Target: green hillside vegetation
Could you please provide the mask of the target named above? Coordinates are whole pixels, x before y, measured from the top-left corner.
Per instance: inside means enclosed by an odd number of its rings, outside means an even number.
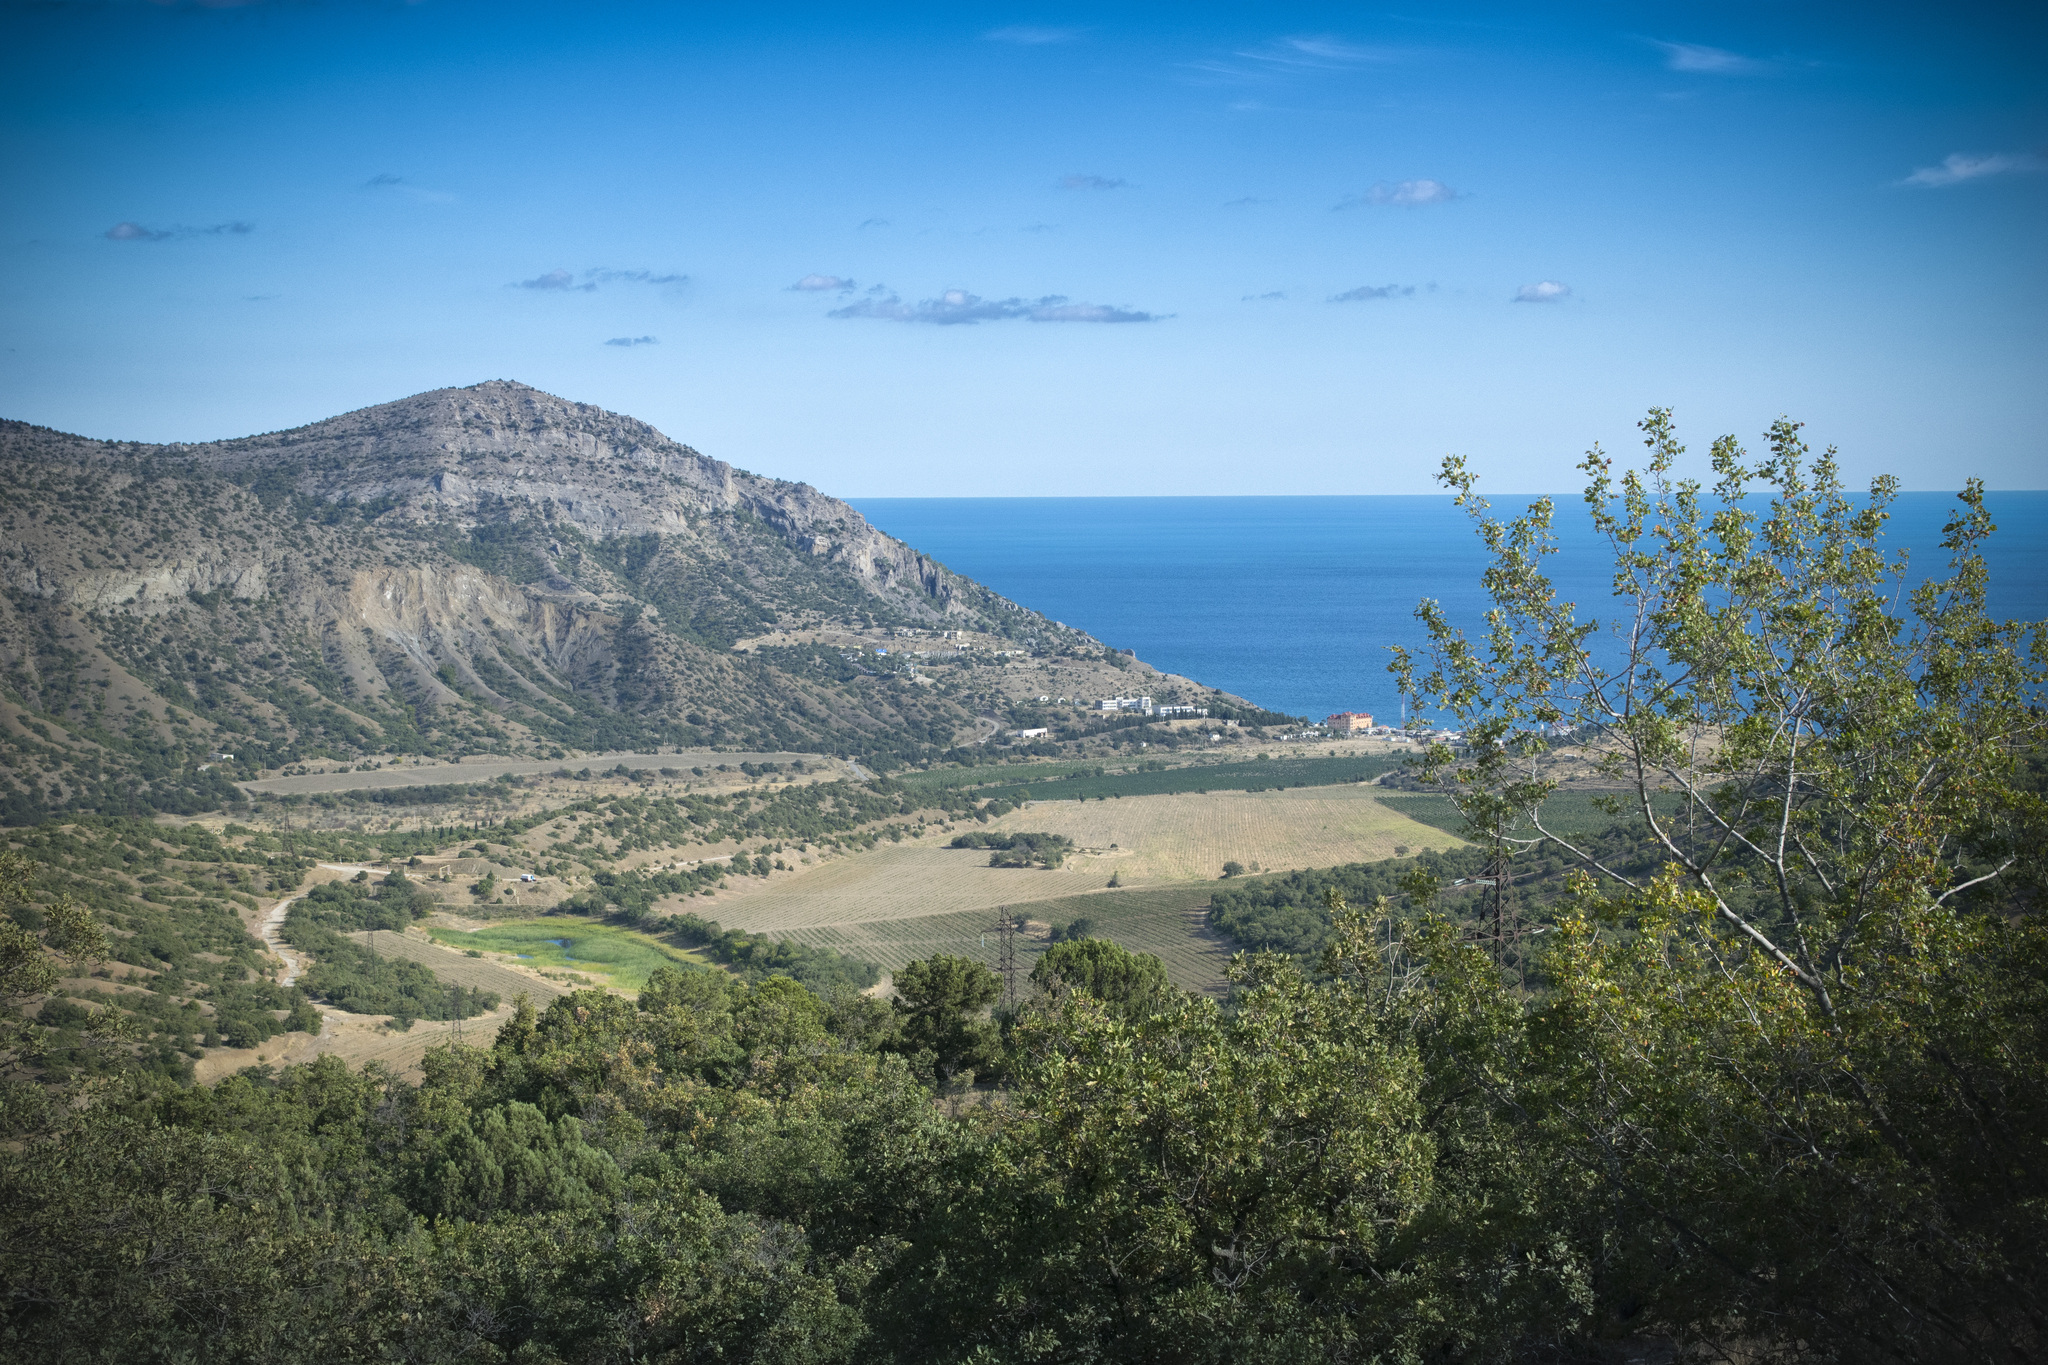
[[[193,1061],[209,1046],[252,1047],[286,1030],[318,1031],[319,1021],[302,991],[275,986],[261,961],[262,945],[243,929],[236,907],[249,907],[278,870],[267,856],[236,849],[201,826],[169,827],[138,820],[85,816],[73,821],[8,832],[1,850],[26,898],[8,906],[9,923],[26,932],[40,928],[43,906],[68,900],[87,909],[105,937],[105,959],[74,983],[58,985],[38,1016],[47,1032],[30,1047],[23,1062],[46,1083],[60,1088],[95,1077],[140,1071],[164,1083],[189,1083]],[[103,1046],[87,1036],[94,1025],[110,1036]]]
[[[1395,656],[1410,708],[1466,733],[1467,747],[1431,751],[1419,778],[1455,801],[1472,846],[1450,855],[1206,885],[1216,919],[1277,949],[1236,958],[1226,999],[1190,993],[1114,933],[1140,903],[1120,892],[1060,899],[1106,931],[1052,946],[1030,978],[947,948],[899,964],[893,1001],[770,975],[658,968],[633,999],[594,989],[514,1010],[488,1046],[432,1049],[414,1081],[325,1059],[195,1087],[135,1069],[52,1095],[25,1059],[53,982],[86,979],[118,938],[52,879],[100,885],[115,839],[93,832],[92,856],[52,843],[53,869],[9,863],[0,958],[0,1343],[20,1360],[657,1362],[1310,1362],[1744,1361],[1746,1365],[1954,1365],[2039,1359],[2048,1329],[2048,805],[2042,801],[2048,655],[2043,626],[1986,615],[1981,490],[1966,488],[1949,531],[1949,576],[1918,588],[1877,551],[1890,482],[1854,499],[1782,421],[1757,467],[1730,437],[1714,445],[1714,490],[1679,481],[1668,413],[1649,416],[1649,469],[1617,478],[1596,450],[1585,502],[1614,547],[1629,658],[1604,660],[1545,574],[1551,503],[1497,524],[1456,459],[1443,472],[1493,554],[1487,639],[1475,644],[1425,602],[1426,647]],[[1556,795],[1541,736],[1560,723],[1603,725],[1613,759],[1601,776],[1635,814],[1582,836],[1535,837],[1533,815]],[[396,910],[369,880],[307,912],[361,923]],[[191,887],[211,835],[154,850]],[[1646,819],[1670,788],[1686,806],[1663,836]]]
[[[281,927],[283,939],[313,959],[302,979],[307,994],[352,1013],[392,1015],[404,1028],[417,1019],[438,1020],[473,1016],[495,1009],[500,999],[490,992],[457,989],[442,982],[423,964],[376,953],[374,941],[357,941],[344,935],[405,929],[428,913],[435,902],[398,871],[372,885],[367,873],[353,881],[320,884],[292,904]]]
[[[664,917],[660,925],[675,941],[690,945],[712,960],[726,966],[743,979],[757,983],[773,976],[788,977],[824,997],[845,990],[865,990],[879,983],[880,973],[874,963],[826,948],[733,929],[722,929],[716,922],[686,914]]]

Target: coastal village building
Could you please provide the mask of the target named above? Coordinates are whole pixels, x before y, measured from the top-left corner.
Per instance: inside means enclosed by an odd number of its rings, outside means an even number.
[[[1205,717],[1208,713],[1208,708],[1189,705],[1164,705],[1156,708],[1153,714],[1163,719],[1198,717]]]
[[[1356,734],[1370,731],[1374,725],[1373,718],[1369,713],[1347,712],[1334,713],[1327,718],[1325,723],[1333,734]]]
[[[1047,736],[1050,728],[1044,727],[1035,727],[1015,730],[1008,732],[1009,738],[1024,739],[1029,739]]]
[[[1149,696],[1130,697],[1124,696],[1100,699],[1097,709],[1103,712],[1136,711],[1149,715],[1154,713],[1153,699]]]

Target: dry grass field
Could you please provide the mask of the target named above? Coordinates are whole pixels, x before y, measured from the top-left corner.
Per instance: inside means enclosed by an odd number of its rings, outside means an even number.
[[[843,951],[890,969],[939,951],[995,962],[997,941],[986,931],[1004,905],[1038,924],[1019,949],[1025,969],[1045,949],[1045,925],[1086,915],[1098,921],[1097,935],[1161,957],[1176,983],[1191,989],[1219,990],[1230,951],[1202,923],[1208,896],[1225,860],[1274,871],[1395,857],[1397,849],[1447,848],[1458,840],[1380,804],[1369,787],[1344,786],[1255,793],[1225,792],[1074,802],[1036,802],[989,825],[990,830],[1054,832],[1073,838],[1078,849],[1059,870],[991,869],[984,851],[949,849],[940,835],[833,860],[791,876],[741,882],[709,904],[694,900],[680,906],[725,925]],[[1105,890],[1112,873],[1124,884],[1120,891]]]
[[[735,879],[730,889],[709,902],[684,902],[685,907],[730,927],[787,936],[787,931],[805,927],[899,920],[972,910],[999,905],[1100,889],[1108,875],[1091,869],[990,869],[986,850],[950,850],[946,837],[934,833],[919,841],[882,845],[871,851],[832,859],[792,876],[778,876],[769,880]]]
[[[1106,878],[1114,871],[1128,885],[1214,879],[1230,860],[1274,871],[1397,857],[1396,849],[1443,849],[1458,844],[1457,838],[1381,804],[1371,786],[1348,785],[1261,792],[1217,792],[1075,802],[1037,801],[991,825],[992,830],[1045,831],[1069,836],[1080,851],[1068,866]]]

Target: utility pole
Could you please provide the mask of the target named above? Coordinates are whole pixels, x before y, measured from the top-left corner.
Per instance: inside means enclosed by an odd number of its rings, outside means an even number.
[[[1005,907],[999,907],[999,917],[995,928],[999,936],[999,946],[997,971],[1003,980],[1003,1002],[1006,1009],[1014,1008],[1016,996],[1016,947],[1015,942],[1017,926],[1014,918]]]

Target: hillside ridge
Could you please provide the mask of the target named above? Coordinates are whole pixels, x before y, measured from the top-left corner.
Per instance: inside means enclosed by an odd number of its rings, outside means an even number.
[[[308,759],[351,761],[380,755],[519,754],[704,746],[867,755],[887,766],[985,739],[1024,695],[1126,690],[1132,668],[1162,695],[1221,695],[1163,676],[950,570],[810,485],[764,477],[709,457],[638,420],[503,379],[413,395],[284,431],[189,445],[102,440],[0,421],[0,819],[71,809],[198,811],[233,801],[232,781]],[[944,672],[879,653],[905,636],[947,639]]]

